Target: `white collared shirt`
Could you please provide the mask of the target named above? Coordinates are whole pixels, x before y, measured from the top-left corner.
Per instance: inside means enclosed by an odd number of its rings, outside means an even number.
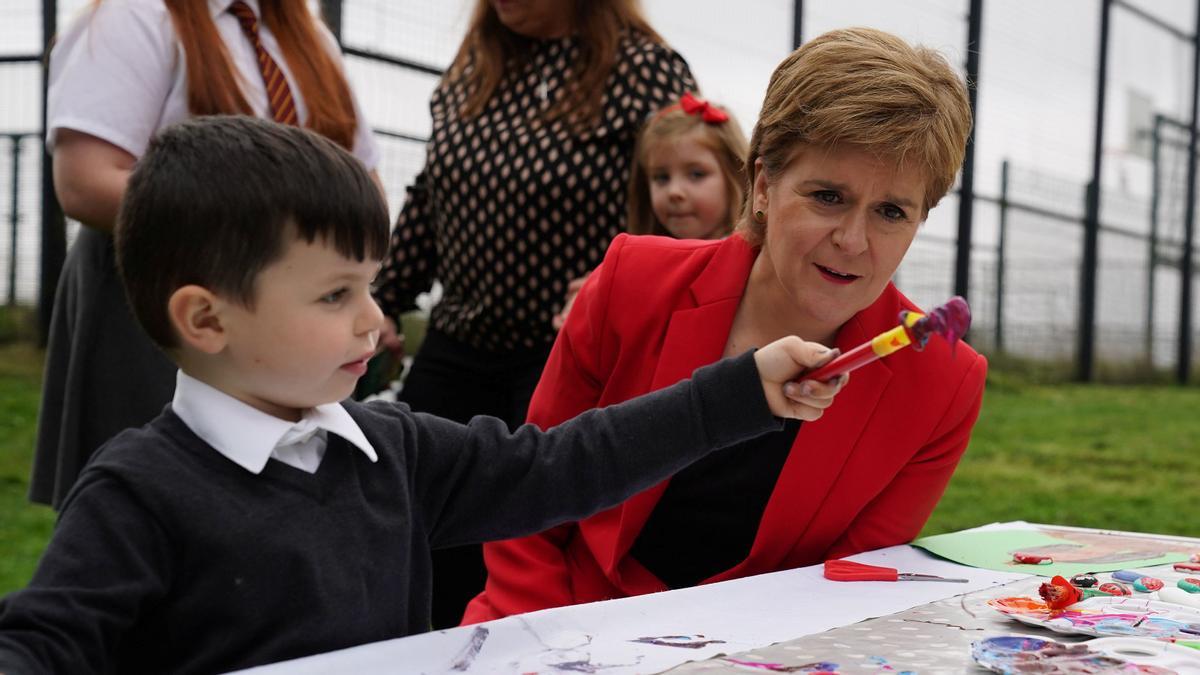
[[[52,151],[58,128],[68,128],[96,136],[140,158],[154,134],[169,125],[191,117],[187,99],[186,59],[164,0],[106,0],[100,3],[89,3],[57,38],[49,59],[49,84],[47,110],[47,148]],[[243,95],[256,116],[271,119],[269,104],[255,49],[242,31],[237,19],[227,11],[233,0],[207,0],[210,13],[228,54]],[[259,37],[264,48],[278,64],[290,86],[299,119],[303,125],[308,118],[306,104],[276,40],[264,23],[259,25]],[[381,154],[352,90],[351,95],[358,121],[353,152],[369,170],[375,168]],[[345,73],[339,46],[323,22],[317,21],[320,40]],[[256,14],[260,16],[258,0],[244,0]]]
[[[378,461],[376,451],[346,410],[338,403],[324,404],[308,410],[299,422],[293,423],[265,413],[179,370],[172,406],[173,410],[194,433],[225,457],[254,474],[260,474],[270,458],[310,473],[316,473],[327,447],[327,433],[332,433],[348,441],[359,449],[373,462]]]

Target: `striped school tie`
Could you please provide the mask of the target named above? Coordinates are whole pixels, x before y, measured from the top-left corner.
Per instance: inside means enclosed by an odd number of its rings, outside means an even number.
[[[235,0],[227,10],[236,17],[244,33],[255,49],[259,66],[265,85],[272,117],[275,121],[291,125],[298,125],[298,117],[290,88],[284,75],[277,63],[264,48],[259,37],[257,17],[249,6],[241,0]]]

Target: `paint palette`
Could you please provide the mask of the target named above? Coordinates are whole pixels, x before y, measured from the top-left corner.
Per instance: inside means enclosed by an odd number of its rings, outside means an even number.
[[[1091,597],[1061,610],[1052,610],[1042,601],[1027,597],[1013,597],[993,599],[988,602],[991,607],[1018,621],[1065,634],[1159,638],[1200,639],[1200,610],[1179,605],[1141,598],[1121,596]]]
[[[1101,638],[1078,644],[1064,644],[1042,638],[1015,635],[994,637],[972,643],[972,656],[978,665],[993,672],[1009,674],[1036,673],[1048,675],[1111,674],[1167,675],[1196,672],[1200,667],[1200,652],[1154,640],[1127,637]]]

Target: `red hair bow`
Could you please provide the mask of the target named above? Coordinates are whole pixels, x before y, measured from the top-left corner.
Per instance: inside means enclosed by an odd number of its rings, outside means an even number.
[[[729,116],[726,112],[704,100],[696,98],[691,92],[685,92],[680,100],[680,107],[685,113],[700,116],[703,121],[710,124],[720,124],[729,120]]]

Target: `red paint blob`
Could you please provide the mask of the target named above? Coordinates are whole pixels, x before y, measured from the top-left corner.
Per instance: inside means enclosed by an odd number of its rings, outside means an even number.
[[[1051,609],[1063,609],[1079,601],[1082,596],[1082,592],[1061,576],[1054,576],[1050,583],[1043,583],[1038,589],[1039,594]]]

